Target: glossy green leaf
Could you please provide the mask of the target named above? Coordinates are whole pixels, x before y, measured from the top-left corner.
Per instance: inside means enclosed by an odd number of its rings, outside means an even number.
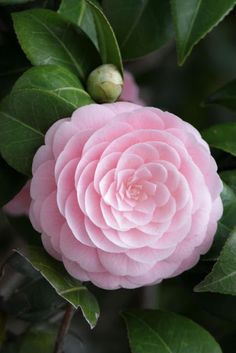
[[[171,0],[172,12],[175,25],[177,48],[178,58],[179,64],[183,64],[184,62],[191,52],[194,46],[224,18],[233,8],[236,3],[236,0],[226,0],[222,1],[208,0]]]
[[[208,253],[201,258],[204,260],[211,261],[215,261],[217,260],[222,249],[226,241],[230,235],[236,224],[235,220],[236,208],[236,195],[233,189],[224,183],[224,188],[221,194],[224,209],[222,218],[218,222],[218,226],[217,230],[212,247]]]
[[[234,111],[236,110],[236,80],[233,80],[222,87],[220,88],[207,99],[205,103],[208,104],[215,104],[224,106]]]
[[[204,139],[208,142],[211,147],[214,147],[229,153],[233,155],[234,156],[236,156],[236,123],[224,123],[226,124],[222,124],[214,125],[209,128],[202,131],[202,135]]]
[[[58,12],[66,19],[70,22],[81,28],[89,37],[98,49],[98,42],[96,30],[92,11],[86,0],[62,0]]]
[[[231,204],[231,203],[236,201],[236,195],[233,189],[225,183],[223,183],[223,190],[221,194],[221,198],[223,202],[224,207],[225,207]]]
[[[89,104],[93,102],[90,96],[84,89],[78,77],[65,68],[60,66],[50,65],[46,65],[32,68],[25,72],[17,81],[13,88],[13,91],[20,90],[33,91],[36,93],[42,90],[53,96],[55,96],[65,102],[65,104],[70,105],[72,110],[74,110],[81,106]]]
[[[101,9],[90,0],[85,0],[90,9],[93,15],[94,20],[97,33],[98,43],[99,49],[101,56],[103,64],[113,64],[119,69],[121,73],[123,73],[123,69],[121,56],[119,47],[115,35],[111,26],[109,22],[104,14]]]
[[[221,178],[234,192],[236,195],[236,170],[228,170],[230,171],[225,171],[220,173]]]
[[[132,353],[202,353],[222,353],[220,347],[212,336],[204,329],[189,319],[173,313],[159,310],[135,310],[131,311],[128,311],[123,314],[127,326],[130,345]]]
[[[10,167],[7,164],[0,156],[0,208],[3,206],[9,201],[18,193],[25,182],[25,178]]]
[[[159,48],[172,38],[173,34],[170,11],[169,1],[157,0],[112,0],[114,1],[104,0],[103,3],[104,10],[113,27],[119,43],[123,59],[133,59],[147,54]]]
[[[79,79],[66,68],[55,66],[40,66],[31,69],[22,75],[15,85],[11,94],[0,104],[0,146],[1,154],[8,164],[17,170],[27,175],[31,175],[31,166],[33,157],[38,147],[44,143],[44,135],[50,126],[58,119],[70,116],[75,109],[81,106],[91,103],[92,101],[88,94],[83,90]]]
[[[204,280],[195,287],[195,292],[214,292],[224,294],[236,295],[236,231],[234,230],[225,244],[221,253],[211,272],[206,276]]]
[[[98,46],[101,56],[103,64],[109,63],[110,64],[114,64],[122,73],[123,71],[121,56],[118,44],[115,35],[111,26],[106,17],[99,6],[93,1],[89,0],[63,0],[59,10],[60,14],[64,15],[73,22],[75,22],[75,14],[78,19],[76,24],[83,29],[83,20],[87,22],[86,25],[85,31],[88,31],[87,27],[89,27],[89,33],[91,38],[91,34],[90,32],[93,28],[90,23],[92,19],[96,31],[96,35],[95,40],[93,37],[94,44]],[[74,14],[72,14],[71,9],[71,5],[74,10]]]
[[[15,13],[13,15],[13,19],[15,31],[20,44],[26,55],[33,65],[62,65],[69,69],[83,80],[85,80],[90,72],[96,67],[98,66],[100,61],[98,52],[88,37],[81,31],[77,33],[73,30],[73,26],[67,22],[57,13],[49,10],[41,9],[34,9]]]
[[[54,259],[46,253],[44,249],[38,246],[30,246],[27,251],[17,251],[28,260],[36,270],[38,270],[47,281],[51,284],[58,294],[71,304],[76,308],[80,307],[86,320],[87,320],[92,329],[96,325],[99,315],[99,307],[97,302],[95,298],[91,292],[79,281],[71,277],[66,271],[63,265],[58,261]]]
[[[56,120],[57,118],[56,114],[45,109],[42,111],[37,111],[33,110],[33,106],[29,103],[31,98],[36,98],[35,95],[25,96],[24,104],[21,108],[22,97],[16,93],[9,96],[3,100],[0,106],[0,150],[3,157],[7,162],[11,166],[17,170],[27,175],[31,175],[31,166],[33,157],[38,147],[44,143],[44,133],[39,130],[35,125],[35,117],[38,119],[46,114],[49,118],[52,113],[52,120]],[[47,98],[43,96],[44,100],[40,96],[40,101],[48,105]],[[28,118],[25,113],[29,113]],[[52,102],[53,107],[56,105]]]

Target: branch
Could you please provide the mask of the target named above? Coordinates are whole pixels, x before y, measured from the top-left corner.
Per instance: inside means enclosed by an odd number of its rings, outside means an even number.
[[[55,343],[54,349],[53,353],[61,353],[63,352],[64,342],[66,335],[70,327],[71,321],[73,317],[74,311],[74,309],[72,305],[70,304],[68,304],[65,311],[62,321],[60,325]]]

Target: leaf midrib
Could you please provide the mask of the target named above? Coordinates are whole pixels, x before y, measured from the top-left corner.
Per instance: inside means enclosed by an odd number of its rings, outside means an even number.
[[[138,23],[140,20],[145,10],[149,0],[145,0],[145,1],[142,6],[138,15],[136,18],[136,19],[133,23],[133,24],[130,28],[130,29],[127,34],[126,38],[124,39],[120,45],[121,48],[123,48],[128,41],[132,34],[135,28],[137,27]]]
[[[37,130],[31,126],[26,124],[20,120],[19,120],[15,118],[11,115],[3,111],[0,111],[0,113],[1,113],[6,116],[6,117],[19,124],[32,131],[38,135],[42,137],[44,137],[44,134],[38,130]]]
[[[64,89],[46,90],[48,89],[36,88],[32,87],[30,88],[19,88],[15,90],[15,93],[22,91],[34,91],[36,92],[45,93],[49,95],[62,101],[63,102],[68,104],[72,106],[73,109],[79,108],[78,107],[77,105],[73,103],[61,96],[53,92],[59,91]],[[82,93],[84,93],[84,96],[89,96],[85,91],[78,89]],[[71,89],[73,88],[74,89],[72,86]],[[70,88],[69,86],[68,89]]]
[[[32,13],[28,15],[31,17],[37,22],[41,25],[50,33],[53,38],[57,40],[58,43],[62,46],[66,53],[69,57],[76,68],[80,76],[82,77],[84,76],[82,70],[78,64],[77,60],[74,57],[64,43],[47,25],[38,18],[36,17],[35,17]]]
[[[77,22],[80,27],[83,20],[85,12],[86,6],[86,2],[84,1],[82,1],[81,10],[80,14],[79,14]]]
[[[218,284],[222,282],[223,281],[224,281],[229,278],[236,276],[236,270],[230,273],[231,274],[226,275],[223,277],[221,277],[221,278],[207,283],[203,286],[199,287],[200,290],[208,288],[209,287],[210,289],[212,285]],[[220,267],[223,272],[221,265]]]
[[[148,329],[150,331],[157,337],[166,349],[168,352],[169,353],[174,353],[168,345],[162,338],[158,332],[156,331],[150,326],[145,322],[146,321],[142,319],[134,314],[130,312],[129,312],[125,314],[128,315],[129,315],[138,321],[140,321],[142,325],[146,326]]]
[[[196,11],[192,18],[189,28],[189,30],[185,39],[183,47],[183,52],[186,53],[186,47],[189,41],[190,36],[194,25],[194,23],[198,15],[200,7],[202,3],[202,0],[200,0],[196,9]]]

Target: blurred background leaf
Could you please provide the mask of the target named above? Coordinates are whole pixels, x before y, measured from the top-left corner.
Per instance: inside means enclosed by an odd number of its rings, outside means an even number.
[[[194,46],[224,18],[233,8],[236,3],[236,0],[227,0],[216,2],[213,0],[207,0],[203,1],[199,0],[171,0],[172,12],[173,18],[175,25],[177,46],[178,58],[179,63],[183,64]]]
[[[207,104],[214,104],[221,105],[234,111],[236,110],[236,80],[232,80],[232,81],[228,83],[222,87],[218,89],[215,93],[211,94],[205,102]]]
[[[226,123],[228,124],[224,124],[214,125],[207,129],[202,132],[202,135],[204,139],[208,142],[210,146],[220,149],[233,155],[234,156],[236,156],[236,138],[235,140],[236,132],[236,123]]]
[[[103,0],[102,4],[105,12],[113,27],[119,43],[123,59],[125,60],[132,59],[143,56],[161,47],[173,37],[169,3],[168,1],[156,0],[148,0],[144,1],[140,0],[115,0],[111,1],[107,0]]]

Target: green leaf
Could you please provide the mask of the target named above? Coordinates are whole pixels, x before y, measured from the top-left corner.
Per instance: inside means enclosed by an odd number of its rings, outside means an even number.
[[[229,185],[229,186],[234,192],[236,195],[236,170],[228,170],[230,171],[225,171],[220,173],[221,178],[225,183]]]
[[[119,47],[115,35],[111,26],[106,17],[99,7],[93,2],[89,0],[85,0],[93,15],[97,33],[99,50],[100,52],[103,64],[113,64],[119,69],[122,74],[123,72],[123,68],[121,56]]]
[[[235,140],[236,132],[236,123],[224,123],[226,124],[222,124],[214,125],[209,128],[202,131],[202,137],[208,142],[211,147],[214,147],[229,153],[233,155],[234,156],[236,156],[236,138]]]
[[[128,335],[132,353],[203,353],[222,353],[220,347],[213,337],[204,329],[189,319],[179,315],[172,313],[159,310],[131,310],[133,311],[128,311],[123,314],[128,330]]]
[[[18,193],[25,182],[25,178],[7,165],[7,164],[0,156],[0,208],[6,204],[9,201]]]
[[[81,31],[75,32],[72,25],[64,20],[60,15],[53,11],[42,9],[34,9],[15,13],[13,15],[14,27],[20,44],[26,55],[33,65],[62,65],[69,69],[83,80],[85,80],[90,72],[99,65],[100,61],[99,55],[96,49],[88,37]]]
[[[172,12],[175,25],[178,59],[179,64],[182,65],[191,52],[194,46],[224,18],[233,8],[236,3],[236,0],[226,0],[222,1],[208,0],[171,0]]]
[[[52,107],[48,110],[44,109],[41,111],[35,111],[29,100],[37,98],[43,103],[49,105],[47,97],[41,97],[34,95],[24,95],[24,103],[22,106],[22,97],[17,93],[9,96],[3,100],[0,106],[0,146],[1,154],[8,164],[17,170],[27,175],[31,175],[31,166],[33,157],[38,147],[44,143],[44,133],[36,126],[35,117],[42,123],[38,118],[46,116],[52,121],[57,119],[54,109],[54,115],[52,109],[56,104],[50,100]]]
[[[51,95],[61,99],[66,104],[70,106],[74,110],[81,106],[93,103],[92,99],[89,95],[84,89],[81,83],[77,77],[67,69],[63,67],[59,66],[51,65],[46,65],[32,68],[23,74],[17,81],[13,88],[13,91],[20,90],[33,91],[36,93],[43,90],[45,92]]]
[[[173,33],[170,12],[169,1],[157,0],[112,0],[114,1],[104,0],[103,3],[104,10],[113,27],[119,43],[123,59],[133,59],[147,54],[161,47],[162,46],[173,37]]]
[[[236,295],[236,231],[234,230],[225,244],[221,253],[218,260],[213,267],[212,271],[207,275],[203,281],[198,284],[195,288],[195,292],[214,292],[224,294]]]
[[[0,106],[0,149],[3,157],[7,163],[17,170],[27,175],[31,175],[31,166],[33,157],[38,147],[44,143],[44,135],[50,126],[58,119],[70,116],[75,109],[92,102],[90,96],[83,90],[79,79],[66,68],[55,66],[39,66],[31,69],[22,75],[15,85],[11,94],[4,100]]]
[[[218,224],[216,235],[215,235],[213,244],[210,250],[207,254],[202,257],[203,260],[211,261],[215,261],[217,260],[222,249],[225,243],[235,226],[236,202],[236,195],[234,191],[229,186],[224,183],[224,188],[221,196],[223,203],[224,210],[223,215]]]
[[[208,104],[214,104],[221,105],[234,111],[236,110],[236,80],[233,80],[222,87],[220,88],[207,99],[205,103]]]
[[[95,45],[98,49],[98,42],[96,30],[94,21],[93,14],[90,7],[87,3],[86,0],[62,0],[58,12],[59,13],[66,19],[70,22],[79,27],[85,32]]]
[[[236,195],[233,189],[225,183],[223,183],[223,190],[221,194],[221,196],[223,203],[224,207],[225,207],[236,201]]]
[[[88,31],[87,28],[89,25],[89,32],[94,27],[90,25],[92,19],[94,26],[95,24],[96,36],[93,40],[95,45],[98,44],[99,49],[101,56],[103,64],[113,64],[123,73],[123,69],[120,51],[115,35],[111,26],[109,22],[99,6],[93,1],[89,0],[63,0],[59,10],[60,14],[65,16],[73,22],[75,22],[75,15],[77,19],[77,25],[84,29],[82,21],[85,21],[86,31]],[[74,13],[72,15],[71,6],[74,10]]]
[[[39,271],[46,280],[51,284],[58,294],[71,304],[76,308],[80,307],[85,318],[89,322],[91,329],[96,325],[99,315],[99,307],[97,302],[95,298],[91,292],[79,281],[71,277],[66,271],[63,265],[58,261],[54,259],[45,252],[42,247],[36,246],[31,246],[25,251],[21,250],[17,252],[25,257],[32,265],[35,269]]]

